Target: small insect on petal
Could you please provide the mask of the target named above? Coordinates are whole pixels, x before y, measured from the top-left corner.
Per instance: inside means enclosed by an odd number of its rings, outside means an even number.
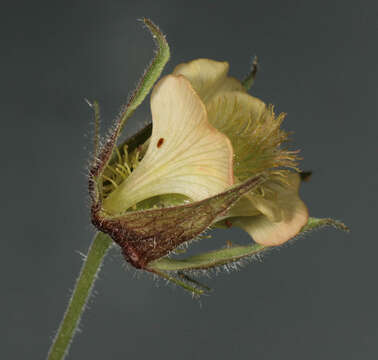
[[[229,228],[233,227],[232,226],[232,222],[230,220],[226,219],[225,221],[225,225]]]
[[[160,138],[157,143],[157,147],[160,148],[164,142],[164,138]]]

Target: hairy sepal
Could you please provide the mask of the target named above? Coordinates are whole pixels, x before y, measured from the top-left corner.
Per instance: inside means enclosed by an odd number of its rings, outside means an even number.
[[[265,175],[258,175],[226,191],[203,200],[179,206],[141,211],[127,212],[123,216],[110,217],[103,213],[100,206],[92,206],[92,222],[99,230],[110,235],[116,243],[120,246],[127,261],[137,268],[148,270],[148,264],[152,261],[162,258],[182,244],[195,238],[225,214],[238,200],[241,196],[263,183],[266,179]]]
[[[268,246],[257,244],[251,244],[243,246],[236,245],[196,255],[182,259],[178,259],[166,257],[153,261],[148,265],[148,269],[153,272],[168,279],[172,282],[197,295],[200,295],[206,292],[206,286],[199,283],[196,287],[186,283],[182,286],[183,273],[192,282],[196,281],[189,278],[188,274],[194,274],[209,270],[216,270],[229,265],[239,265],[241,261],[253,259],[270,249],[279,248],[278,246]],[[324,227],[331,226],[337,229],[349,232],[349,228],[342,222],[328,218],[318,218],[310,217],[307,223],[301,230],[293,240],[297,239],[304,234],[314,230],[320,229]]]
[[[170,57],[170,50],[164,34],[160,30],[151,20],[144,18],[141,20],[150,32],[154,40],[157,47],[154,58],[143,74],[136,88],[129,99],[117,119],[110,134],[102,147],[96,156],[92,165],[89,170],[89,193],[93,203],[99,204],[102,200],[102,176],[112,157],[114,151],[117,145],[117,141],[126,122],[141,104],[159,78]]]
[[[301,229],[301,233],[305,233],[326,227],[333,227],[336,229],[341,230],[347,232],[351,231],[350,230],[345,224],[340,221],[329,218],[318,218],[310,217],[308,220],[307,224]]]

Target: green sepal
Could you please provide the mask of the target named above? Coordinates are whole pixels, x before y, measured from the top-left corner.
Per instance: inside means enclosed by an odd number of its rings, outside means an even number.
[[[95,203],[101,202],[102,198],[102,176],[104,171],[111,160],[119,137],[126,122],[145,99],[156,82],[159,78],[170,57],[170,49],[164,34],[160,30],[151,20],[143,17],[142,21],[150,32],[157,46],[157,50],[153,59],[143,74],[136,88],[121,112],[114,125],[113,130],[100,151],[96,152],[93,164],[89,170],[89,192],[92,199]]]
[[[169,282],[181,287],[185,290],[190,292],[195,296],[199,296],[203,294],[207,290],[200,287],[204,287],[197,281],[194,286],[189,284],[188,281],[186,281],[182,280],[163,271],[159,271],[158,269],[151,269],[150,272],[162,278],[167,280]],[[205,287],[208,289],[210,288]]]
[[[121,131],[126,121],[143,101],[146,97],[160,76],[170,57],[170,49],[165,37],[157,25],[155,25],[150,19],[144,18],[140,20],[142,21],[151,33],[156,44],[157,50],[153,59],[142,76],[142,77],[138,85],[120,117],[119,121],[121,124],[120,131]]]
[[[244,88],[248,91],[253,85],[255,81],[256,76],[258,69],[258,60],[256,55],[253,60],[252,65],[250,71],[244,79],[243,78],[242,84]]]
[[[318,218],[310,217],[308,220],[307,224],[302,228],[300,233],[303,233],[318,229],[329,226],[333,227],[339,230],[342,230],[346,232],[349,232],[350,230],[345,224],[337,220],[336,220],[329,218]]]
[[[243,246],[232,246],[230,247],[192,256],[185,259],[174,259],[167,257],[154,261],[149,264],[148,268],[161,271],[183,271],[202,270],[206,270],[238,261],[239,260],[246,257],[255,255],[265,249],[266,249],[266,246],[256,244]]]
[[[250,258],[274,247],[271,247],[258,244],[253,244],[244,246],[233,246],[196,255],[183,259],[174,259],[169,257],[165,257],[151,262],[148,266],[148,270],[162,276],[187,290],[188,290],[199,296],[206,291],[206,286],[198,283],[203,289],[194,288],[186,283],[182,287],[182,281],[175,277],[175,274],[179,275],[180,272],[191,272],[201,270],[207,270],[230,264],[236,263],[241,260],[246,258]],[[346,225],[339,221],[328,218],[316,218],[310,217],[306,225],[301,230],[297,236],[307,232],[329,226],[335,227],[337,229],[349,232],[349,229]]]

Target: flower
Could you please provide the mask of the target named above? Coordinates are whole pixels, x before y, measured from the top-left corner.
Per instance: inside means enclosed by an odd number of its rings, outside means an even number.
[[[157,83],[151,95],[152,133],[148,139],[131,151],[125,146],[120,150],[116,148],[116,159],[107,166],[102,177],[103,196],[100,211],[102,218],[102,231],[108,219],[113,219],[110,225],[112,236],[121,241],[119,234],[126,225],[128,215],[145,213],[147,209],[158,209],[162,212],[170,207],[196,203],[226,191],[235,185],[264,172],[268,174],[266,181],[237,200],[235,205],[213,218],[210,225],[236,225],[246,230],[257,243],[268,246],[281,244],[295,236],[308,221],[307,208],[298,196],[299,176],[298,172],[289,172],[287,168],[296,169],[296,154],[281,148],[288,135],[279,128],[284,115],[275,116],[273,108],[247,93],[240,81],[227,76],[228,63],[204,59],[199,59],[177,66],[172,75],[165,76]],[[144,263],[140,263],[140,254],[134,253],[135,265],[143,267],[156,258],[147,256]],[[135,236],[134,243],[139,241],[138,235],[132,235],[133,226],[129,226],[127,233],[122,235],[125,241]],[[172,250],[178,245],[171,241],[173,247],[164,248],[163,254]],[[123,224],[115,225],[114,218]]]
[[[169,48],[164,36],[153,23],[146,19],[145,23],[153,34],[159,46],[157,54],[101,149],[96,151],[96,157],[89,171],[89,188],[92,201],[91,212],[92,222],[99,231],[107,234],[121,247],[126,260],[135,267],[157,274],[195,292],[186,282],[198,283],[187,276],[184,271],[201,270],[232,263],[261,251],[268,247],[281,245],[301,232],[330,224],[345,229],[345,225],[329,219],[309,218],[308,210],[298,194],[301,179],[297,164],[297,152],[284,148],[289,135],[280,127],[285,115],[276,115],[272,106],[247,93],[252,77],[248,77],[243,83],[228,75],[229,63],[205,59],[199,59],[178,65],[171,74],[162,78],[155,86],[151,95],[152,123],[118,146],[117,142],[126,120],[141,103],[159,76],[169,57]],[[225,227],[238,226],[248,232],[257,245],[250,246],[235,246],[181,260],[175,260],[168,256],[180,246],[187,244],[211,227]],[[98,105],[94,103],[95,115],[98,120]]]

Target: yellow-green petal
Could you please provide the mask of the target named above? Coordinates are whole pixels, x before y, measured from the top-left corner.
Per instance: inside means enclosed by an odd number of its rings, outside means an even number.
[[[287,133],[280,129],[284,115],[275,116],[273,109],[257,98],[245,93],[234,91],[220,93],[213,97],[211,101],[207,104],[208,117],[211,124],[229,138],[232,144],[235,156],[234,161],[234,172],[236,177],[241,181],[257,173],[276,168],[284,167],[295,168],[295,162],[296,158],[295,153],[288,151],[280,146],[287,140]]]

